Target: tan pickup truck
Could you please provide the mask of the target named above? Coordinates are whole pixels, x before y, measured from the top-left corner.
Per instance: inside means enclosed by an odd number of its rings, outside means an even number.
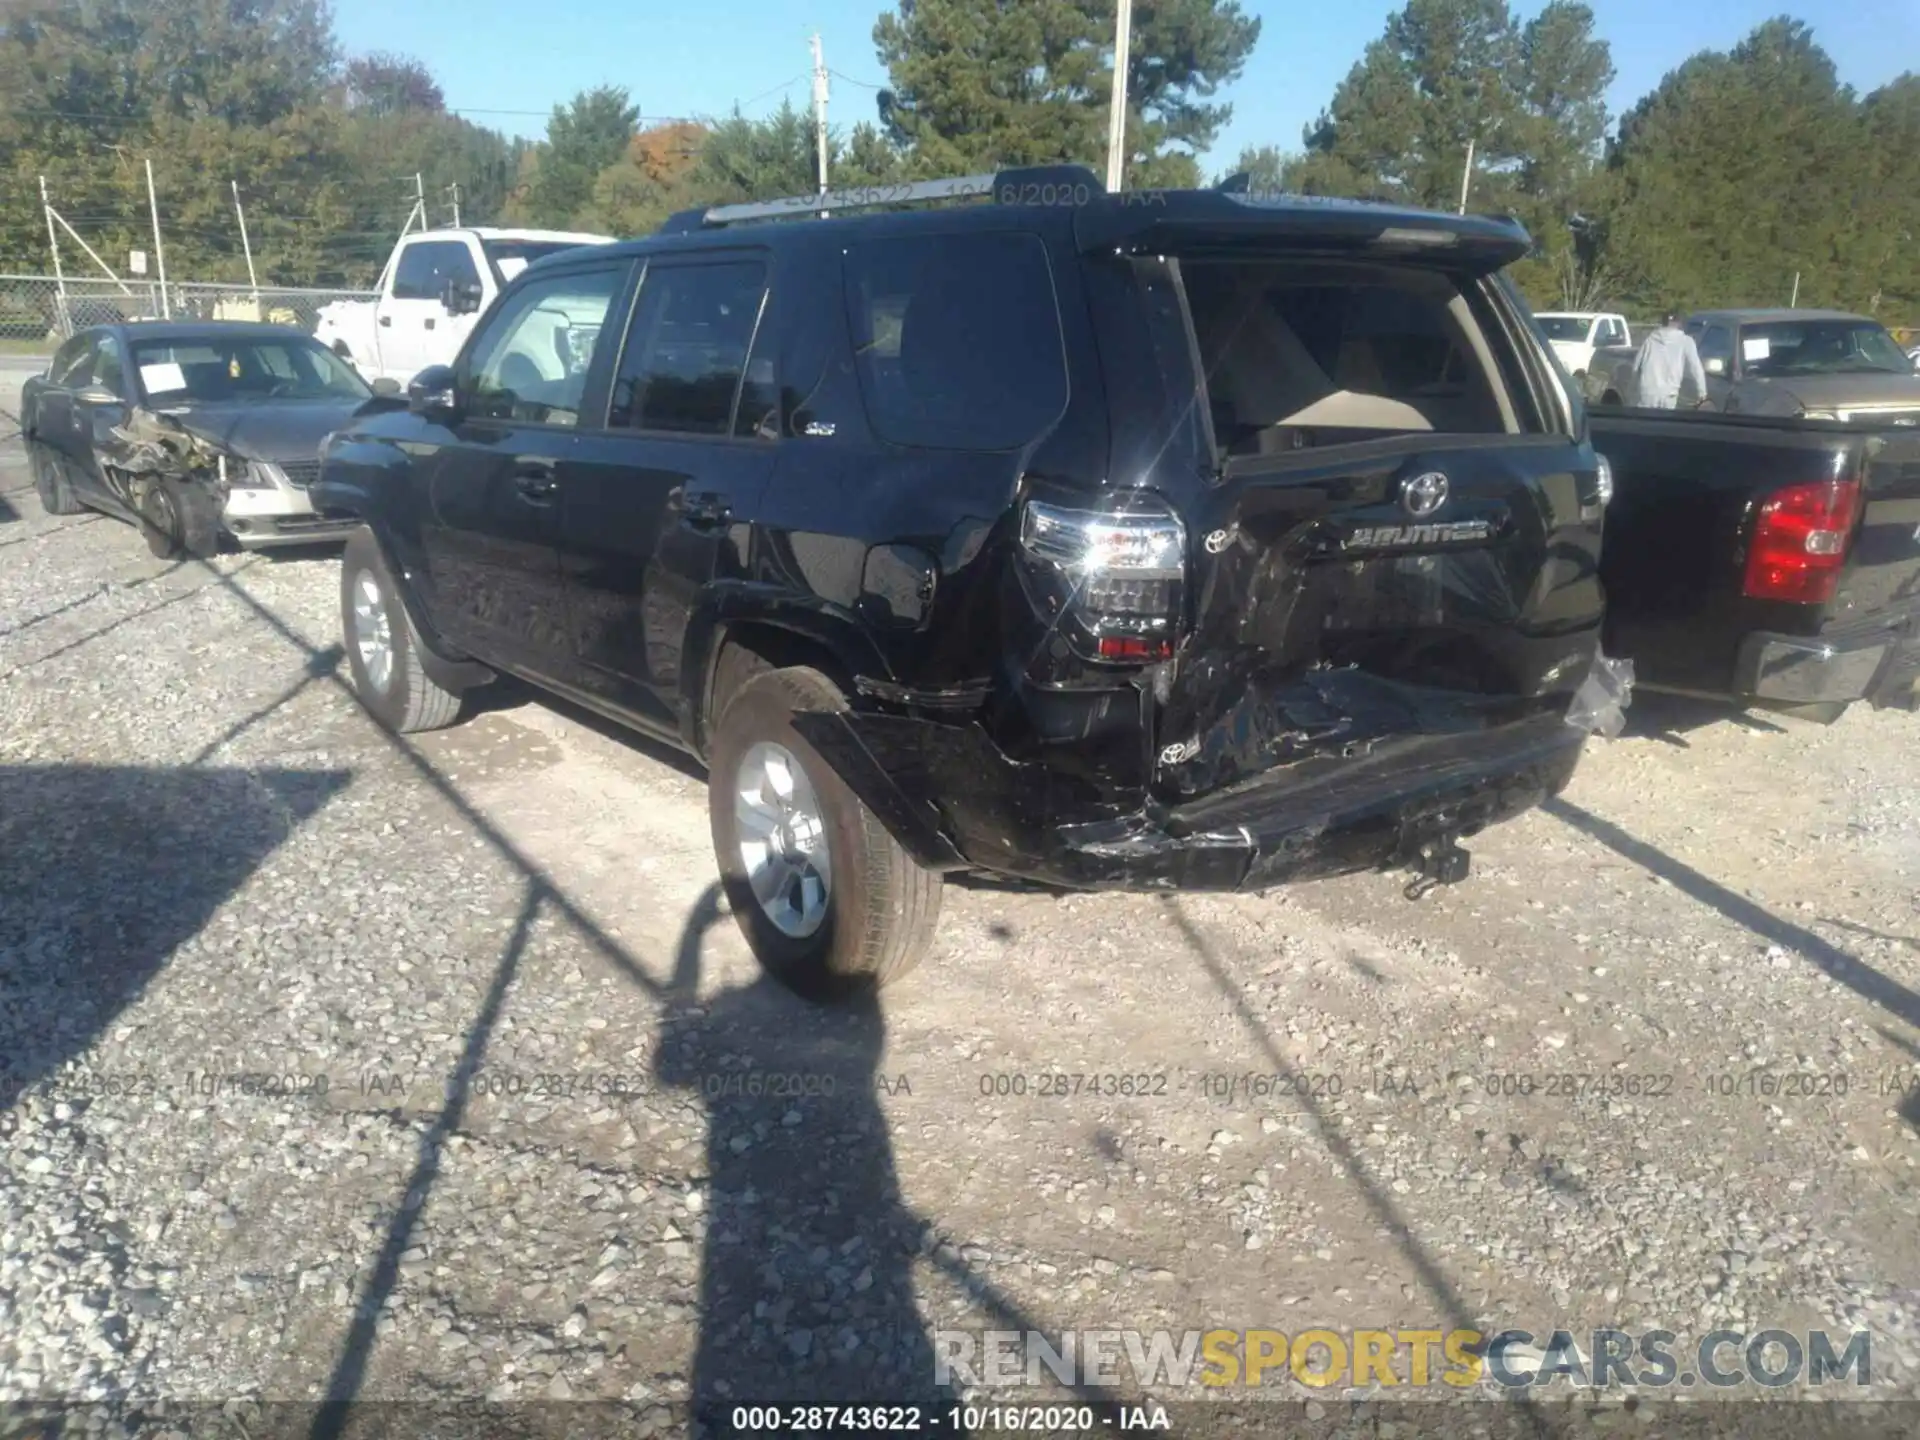
[[[1785,418],[1873,421],[1901,426],[1920,424],[1920,372],[1885,327],[1870,318],[1832,310],[1750,309],[1695,312],[1683,324],[1698,346],[1707,378],[1706,407],[1726,413]],[[1595,351],[1584,388],[1589,402],[1613,406],[1635,406],[1634,348],[1614,347]],[[1702,398],[1683,394],[1682,401]]]

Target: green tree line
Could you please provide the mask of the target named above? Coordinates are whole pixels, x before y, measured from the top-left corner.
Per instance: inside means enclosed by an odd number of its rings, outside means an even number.
[[[817,167],[811,118],[794,108],[644,126],[627,89],[602,85],[554,108],[541,141],[517,141],[449,111],[431,71],[411,57],[342,54],[324,0],[0,0],[0,270],[44,272],[49,264],[39,176],[57,210],[113,264],[150,241],[144,162],[153,161],[170,274],[244,279],[232,183],[238,181],[262,282],[359,286],[373,278],[422,188],[429,220],[511,223],[637,235],[680,208],[812,191]],[[1689,57],[1622,116],[1607,112],[1614,63],[1591,8],[1577,0],[1554,0],[1524,21],[1502,0],[1408,0],[1367,47],[1296,146],[1250,146],[1235,164],[1257,187],[1388,199],[1443,209],[1468,208],[1516,214],[1536,239],[1518,277],[1536,305],[1651,309],[1674,305],[1786,303],[1798,274],[1800,302],[1863,309],[1894,321],[1920,319],[1920,77],[1909,73],[1863,96],[1846,86],[1804,22],[1781,16],[1731,46]],[[903,0],[877,17],[871,40],[887,78],[867,119],[829,134],[832,183],[866,184],[1064,160],[1104,167],[1115,0]],[[1202,161],[1232,115],[1221,95],[1241,74],[1263,28],[1236,0],[1162,0],[1136,5],[1128,71],[1127,184],[1202,184]],[[91,265],[61,236],[72,274]]]

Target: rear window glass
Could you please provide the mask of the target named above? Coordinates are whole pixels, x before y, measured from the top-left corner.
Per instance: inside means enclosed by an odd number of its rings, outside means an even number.
[[[905,446],[974,451],[1012,450],[1036,440],[1058,417],[1067,400],[1066,364],[1057,303],[1045,246],[1027,233],[913,237],[872,241],[849,246],[844,259],[848,316],[864,403],[872,429],[882,439]]]
[[[1490,374],[1471,341],[1472,312],[1453,285],[1438,273],[1371,271],[1350,274],[1285,262],[1189,263],[1183,273],[1206,374],[1215,433],[1229,454],[1258,454],[1406,432],[1503,433],[1508,427],[1497,376]]]

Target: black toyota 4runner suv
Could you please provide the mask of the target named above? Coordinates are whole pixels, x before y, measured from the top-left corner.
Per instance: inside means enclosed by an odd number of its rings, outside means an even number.
[[[1568,713],[1599,652],[1598,547],[1610,478],[1503,268],[1529,247],[1515,222],[1227,191],[1106,193],[1089,170],[1062,167],[680,214],[651,238],[566,252],[533,264],[490,307],[454,365],[421,372],[401,402],[329,438],[317,499],[365,518],[343,557],[342,607],[352,679],[370,712],[403,733],[450,723],[465,691],[506,671],[694,753],[709,769],[712,838],[731,907],[763,963],[801,989],[884,984],[929,946],[945,872],[971,869],[1073,888],[1241,890],[1356,869],[1407,867],[1438,883],[1465,876],[1462,839],[1565,785],[1588,733]]]

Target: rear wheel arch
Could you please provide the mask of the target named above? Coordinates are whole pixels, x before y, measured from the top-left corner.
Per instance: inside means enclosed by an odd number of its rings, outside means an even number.
[[[803,666],[820,672],[851,698],[856,675],[882,668],[878,653],[855,631],[836,635],[826,626],[802,627],[782,618],[710,614],[690,627],[684,683],[691,687],[691,740],[698,755],[706,757],[719,716],[730,694],[758,672]]]
[[[702,753],[707,750],[721,713],[731,695],[757,674],[779,669],[803,667],[817,671],[836,685],[844,695],[852,695],[853,671],[834,648],[818,638],[771,622],[747,620],[727,624],[716,634],[705,668],[701,707],[696,721]]]

